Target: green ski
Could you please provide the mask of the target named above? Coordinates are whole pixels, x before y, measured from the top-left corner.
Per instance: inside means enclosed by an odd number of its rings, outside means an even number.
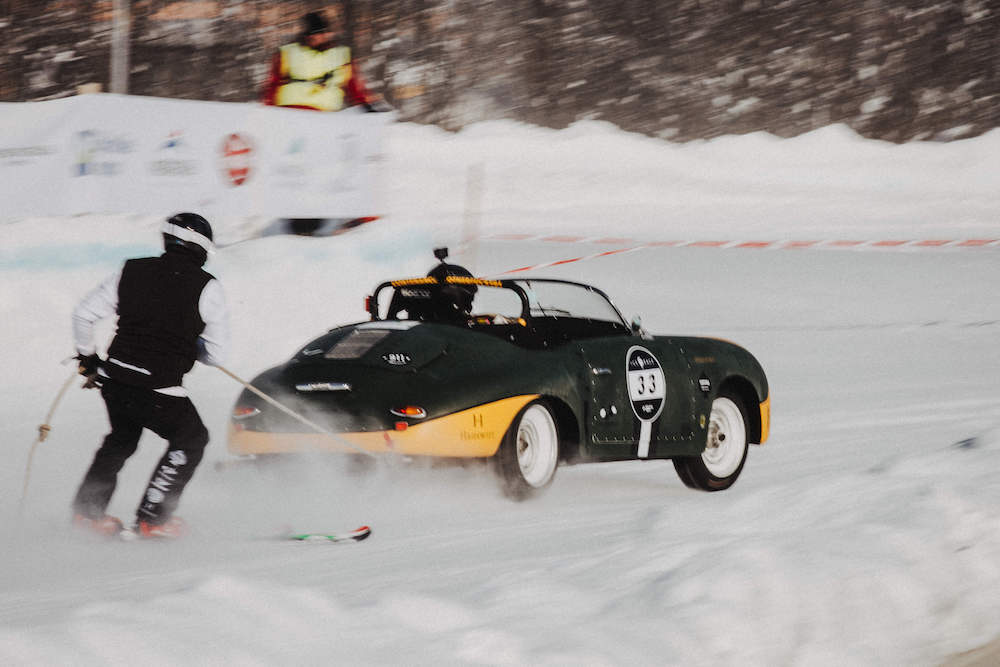
[[[363,540],[369,537],[371,533],[371,528],[367,526],[362,526],[352,531],[343,533],[298,532],[292,532],[282,536],[283,539],[301,542],[318,542],[333,543],[356,542]]]

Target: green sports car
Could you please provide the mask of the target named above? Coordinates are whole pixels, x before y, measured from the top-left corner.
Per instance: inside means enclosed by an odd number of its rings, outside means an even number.
[[[236,400],[227,444],[232,454],[261,456],[302,452],[395,452],[411,456],[490,459],[506,494],[518,500],[530,496],[551,484],[559,463],[670,459],[682,481],[691,488],[714,492],[731,487],[742,471],[750,443],[761,444],[768,438],[770,410],[768,383],[760,364],[748,351],[730,342],[709,338],[648,335],[637,322],[628,324],[603,291],[585,284],[563,280],[523,278],[495,280],[476,278],[438,253],[441,262],[428,276],[382,283],[366,301],[369,321],[337,327],[302,347],[289,361],[259,374]]]

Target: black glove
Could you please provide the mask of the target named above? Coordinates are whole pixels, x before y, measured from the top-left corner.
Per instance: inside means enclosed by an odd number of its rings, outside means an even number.
[[[75,357],[78,361],[78,373],[88,379],[83,386],[85,388],[93,388],[101,386],[100,378],[98,371],[101,361],[99,356],[95,353],[90,355],[79,354]]]

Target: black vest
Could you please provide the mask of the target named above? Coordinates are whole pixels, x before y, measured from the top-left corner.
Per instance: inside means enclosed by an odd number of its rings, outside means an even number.
[[[199,300],[204,287],[213,277],[201,268],[198,261],[185,252],[167,252],[159,257],[127,260],[124,264],[118,290],[118,318],[117,333],[108,350],[108,361],[103,364],[104,371],[113,379],[126,384],[154,389],[181,385],[183,376],[191,369],[198,356],[197,339],[206,326],[199,313]]]

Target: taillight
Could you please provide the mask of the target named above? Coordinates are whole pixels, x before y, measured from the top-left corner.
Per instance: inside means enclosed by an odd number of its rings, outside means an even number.
[[[235,406],[231,415],[233,420],[243,420],[260,414],[260,410],[258,408],[246,406]]]
[[[427,415],[426,410],[417,406],[407,406],[399,408],[395,408],[390,411],[394,416],[405,417],[415,419],[424,419]]]

